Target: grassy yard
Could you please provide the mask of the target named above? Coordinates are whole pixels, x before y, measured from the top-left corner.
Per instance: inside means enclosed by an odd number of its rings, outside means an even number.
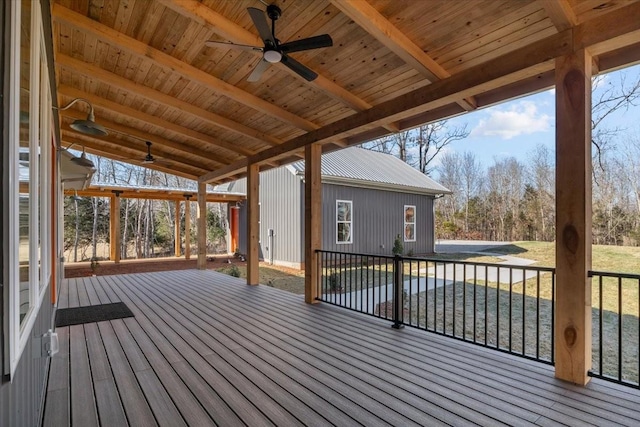
[[[602,373],[612,376],[618,376],[618,348],[620,339],[623,345],[622,364],[623,379],[639,383],[638,361],[640,314],[640,282],[635,279],[625,279],[620,282],[613,278],[603,278],[601,288],[599,280],[595,277],[592,281],[593,370],[600,371],[599,328],[602,327]],[[531,341],[536,333],[540,333],[540,354],[550,355],[550,327],[544,327],[536,332],[535,320],[532,324],[526,313],[536,313],[535,304],[539,304],[542,325],[547,325],[551,309],[551,274],[541,276],[540,287],[540,303],[535,303],[536,290],[528,283],[525,292],[525,329],[519,326],[522,322],[522,284],[515,284],[511,295],[515,295],[511,310],[513,325],[511,333],[503,329],[508,323],[509,298],[508,285],[500,285],[500,292],[496,283],[488,282],[488,295],[499,293],[499,297],[489,295],[487,307],[488,330],[494,332],[488,336],[488,345],[496,345],[497,340],[496,333],[497,319],[500,318],[500,347],[507,348],[510,341],[516,352],[521,351],[523,330],[525,334],[525,351],[530,354],[529,349],[535,347]],[[592,270],[640,275],[640,248],[593,245]],[[549,242],[517,242],[511,245],[491,249],[486,252],[510,255],[535,260],[535,266],[555,267],[555,245]],[[456,288],[456,316],[451,315],[454,311],[453,303],[449,308],[448,332],[452,331],[454,318],[458,319],[463,313],[463,290],[470,296],[473,292],[473,284],[463,287],[461,282]],[[481,303],[476,316],[481,319],[478,339],[484,339],[484,303],[485,283],[476,286],[476,294],[480,295]],[[446,290],[439,289],[441,302],[447,292],[453,301],[453,286],[448,286]],[[417,322],[426,322],[421,316],[413,307],[411,311]],[[435,307],[440,317],[444,318],[444,307]],[[622,304],[619,308],[618,292],[620,286],[622,295]],[[602,325],[600,325],[600,302],[602,298]],[[473,312],[473,306],[467,302],[467,312]],[[467,327],[466,333],[473,338],[473,331]],[[431,313],[434,308],[430,305],[424,313]],[[430,295],[421,295],[422,300],[428,300]],[[421,325],[433,328],[432,324]]]
[[[640,274],[640,247],[618,246],[592,245],[592,269],[599,271],[606,271],[622,273]],[[528,259],[535,260],[537,266],[555,267],[555,242],[541,242],[527,241],[525,242],[514,242],[513,244],[489,249],[485,252],[498,254],[511,255]]]
[[[297,294],[304,294],[304,271],[261,264],[259,268],[260,277],[259,282],[262,284],[280,289]],[[237,266],[239,277],[246,278],[246,266]],[[223,267],[215,270],[227,274],[231,274],[231,267]]]

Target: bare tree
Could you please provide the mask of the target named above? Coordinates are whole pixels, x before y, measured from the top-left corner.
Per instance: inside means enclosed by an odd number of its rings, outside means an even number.
[[[440,200],[437,206],[440,212],[442,212],[447,225],[447,230],[456,236],[459,228],[455,223],[455,217],[460,208],[461,171],[461,158],[459,154],[454,152],[445,152],[441,158],[438,168],[439,182],[453,193]]]
[[[640,222],[640,135],[637,134],[632,137],[626,139],[621,148],[623,160],[620,170],[624,171],[625,177],[629,184],[633,193],[637,217],[637,221]]]
[[[555,167],[551,152],[546,146],[540,144],[527,156],[527,178],[535,192],[535,203],[534,210],[536,239],[548,241],[554,239],[555,229]]]
[[[363,147],[372,150],[392,154],[415,167],[423,173],[429,175],[435,168],[430,166],[437,155],[441,153],[444,148],[454,141],[466,138],[469,134],[466,124],[462,126],[456,127],[447,126],[447,120],[423,125],[414,129],[402,131],[362,145]]]
[[[478,195],[483,184],[483,171],[480,163],[472,152],[465,152],[462,156],[460,164],[460,185],[464,200],[464,208],[465,216],[464,229],[465,233],[469,233],[469,214],[470,202],[472,198]]]
[[[418,147],[418,161],[417,168],[424,174],[430,175],[434,168],[429,166],[437,155],[447,146],[453,142],[468,137],[469,133],[466,123],[462,126],[456,127],[447,126],[448,121],[445,120],[424,125],[417,128],[417,132],[412,141]]]
[[[593,81],[594,93],[598,93],[597,97],[592,102],[592,142],[596,148],[594,155],[594,165],[597,161],[598,166],[603,170],[602,157],[606,150],[610,148],[611,143],[614,138],[622,129],[618,127],[611,127],[605,126],[606,119],[618,111],[623,110],[627,110],[632,106],[637,106],[640,102],[640,75],[635,80],[629,80],[626,73],[620,73],[618,80],[614,81],[609,77],[612,75],[602,75],[594,77]]]

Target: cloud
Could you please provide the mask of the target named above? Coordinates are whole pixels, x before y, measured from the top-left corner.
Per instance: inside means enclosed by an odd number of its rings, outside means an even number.
[[[525,134],[531,134],[539,132],[547,132],[551,127],[552,117],[546,114],[539,112],[536,104],[530,101],[521,101],[507,109],[499,110],[493,110],[487,119],[481,119],[476,127],[471,131],[471,136],[480,136],[497,137],[507,140]]]

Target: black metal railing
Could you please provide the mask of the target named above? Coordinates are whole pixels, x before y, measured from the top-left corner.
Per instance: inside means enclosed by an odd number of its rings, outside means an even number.
[[[393,301],[394,261],[394,257],[374,255],[345,253],[329,251],[318,251],[321,275],[320,286],[320,300],[346,308],[393,321],[393,310],[391,305],[387,306],[386,301]],[[385,301],[384,305],[377,304],[376,302]]]
[[[410,326],[547,363],[553,364],[555,269],[549,268],[421,258],[397,257],[327,251],[318,251],[319,267],[321,274],[319,300],[392,321],[395,327]]]
[[[640,388],[640,359],[639,355],[640,341],[640,275],[594,271],[590,271],[589,275],[592,279],[592,301],[593,353],[591,376],[600,378],[630,386]]]

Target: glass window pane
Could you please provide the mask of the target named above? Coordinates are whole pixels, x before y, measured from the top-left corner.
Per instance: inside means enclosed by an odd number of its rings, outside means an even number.
[[[406,224],[405,227],[405,241],[411,241],[415,240],[415,225],[413,224]]]
[[[42,187],[47,181],[46,177],[48,160],[49,137],[47,120],[50,120],[49,111],[50,111],[48,77],[46,61],[40,60],[40,95],[39,134],[37,151],[39,155],[33,160],[38,162],[37,169],[38,173],[37,201],[38,199],[37,212],[37,223],[36,228],[38,236],[37,240],[38,248],[37,252],[38,256],[37,262],[39,287],[41,288],[47,283],[46,276],[46,268],[43,268],[43,238],[46,234],[48,229],[45,222],[47,218],[46,204],[48,203],[47,188]],[[40,56],[43,60],[46,56],[43,43],[41,41],[40,46]]]
[[[405,222],[410,223],[416,222],[414,220],[415,214],[415,210],[413,206],[412,206],[405,208]]]
[[[338,223],[338,241],[341,242],[350,242],[351,240],[351,224],[349,223]]]
[[[30,168],[30,124],[31,118],[30,108],[31,74],[30,64],[31,58],[31,12],[32,2],[27,0],[21,1],[20,68],[20,120],[19,169],[19,279],[19,296],[20,304],[19,313],[21,325],[31,305],[29,288],[30,278],[30,198],[29,194]]]

